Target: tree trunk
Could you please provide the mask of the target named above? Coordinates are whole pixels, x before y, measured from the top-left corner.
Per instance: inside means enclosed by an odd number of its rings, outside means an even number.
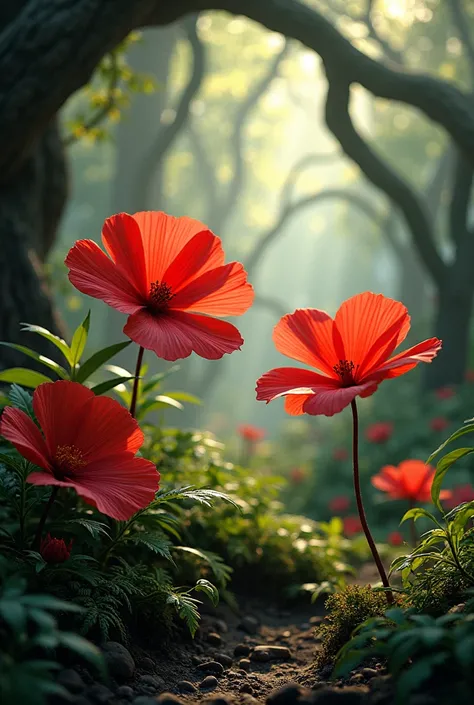
[[[427,281],[426,280],[426,271],[419,259],[418,253],[410,247],[406,245],[403,249],[403,260],[400,264],[401,266],[399,286],[399,299],[407,308],[411,317],[413,327],[426,322],[431,310],[429,305]]]
[[[443,347],[435,361],[426,367],[424,383],[425,388],[431,390],[447,385],[463,383],[469,352],[470,324],[472,313],[474,293],[472,283],[470,289],[465,291],[453,291],[451,286],[446,286],[440,289],[435,323],[432,334],[442,340]]]

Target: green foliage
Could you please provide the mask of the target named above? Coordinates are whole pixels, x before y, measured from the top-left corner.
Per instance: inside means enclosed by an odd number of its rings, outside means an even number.
[[[392,675],[396,693],[395,705],[400,705],[412,695],[420,691],[432,693],[440,705],[449,705],[454,702],[471,702],[474,688],[474,619],[472,600],[461,611],[447,614],[437,618],[395,608],[387,611],[385,615],[369,619],[357,628],[352,637],[339,653],[335,675],[344,676],[366,659],[375,658],[386,660],[388,671]]]
[[[348,641],[353,631],[369,618],[383,615],[388,603],[384,592],[374,590],[370,587],[351,585],[340,592],[330,595],[327,599],[325,605],[328,614],[316,633],[321,640],[322,647],[317,653],[316,662],[319,667],[333,663],[339,651]]]

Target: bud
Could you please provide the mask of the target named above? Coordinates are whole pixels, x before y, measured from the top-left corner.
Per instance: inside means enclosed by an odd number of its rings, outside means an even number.
[[[63,539],[54,538],[48,533],[47,537],[42,539],[40,546],[40,553],[43,559],[48,563],[62,563],[69,559],[72,548],[72,539],[67,546]]]

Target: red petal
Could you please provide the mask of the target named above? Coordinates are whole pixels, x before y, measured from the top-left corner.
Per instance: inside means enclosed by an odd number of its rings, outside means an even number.
[[[71,484],[84,500],[93,504],[101,512],[117,520],[127,520],[139,510],[146,507],[153,501],[155,494],[159,487],[160,476],[152,462],[145,459],[135,457],[130,453],[122,453],[104,458],[99,461],[92,463],[82,470]]]
[[[305,396],[312,395],[314,388],[324,386],[334,388],[337,382],[312,371],[298,368],[288,367],[272,369],[260,377],[257,381],[256,391],[258,400],[269,402],[278,397],[291,393],[299,396],[303,395]]]
[[[171,309],[180,309],[218,316],[239,315],[244,314],[252,304],[254,297],[253,287],[247,282],[246,273],[241,263],[234,262],[211,270],[192,281],[174,297],[170,303]]]
[[[344,348],[344,359],[354,362],[357,369],[357,379],[362,380],[375,365],[382,363],[405,338],[410,328],[410,319],[405,306],[399,302],[381,295],[370,292],[365,292],[349,299],[342,304],[335,316],[335,323],[342,340]]]
[[[163,281],[163,276],[167,269],[189,240],[195,235],[209,229],[202,223],[189,217],[175,217],[161,212],[146,211],[133,214],[133,217],[138,224],[140,229],[143,243],[148,282]],[[217,264],[224,264],[224,255],[222,251],[220,260]]]
[[[431,496],[431,488],[434,472],[433,468],[426,465],[423,461],[417,460],[408,460],[400,463],[399,467],[400,479],[403,484],[405,492],[405,497],[414,501],[423,502],[429,501]]]
[[[117,266],[124,278],[131,282],[136,290],[145,298],[148,296],[149,286],[147,279],[143,245],[140,230],[134,218],[126,213],[120,213],[106,219],[102,231],[102,241],[107,252]]]
[[[400,483],[398,467],[388,465],[383,467],[379,473],[371,478],[372,485],[380,490],[388,493],[394,499],[400,498],[399,489]]]
[[[22,456],[32,463],[47,470],[51,468],[48,458],[48,450],[44,439],[40,431],[31,418],[27,416],[24,412],[18,409],[7,406],[4,410],[0,420],[0,433],[6,440],[10,441]]]
[[[239,349],[244,342],[238,330],[230,323],[213,318],[179,311],[171,311],[166,315],[155,316],[145,311],[141,311],[137,314],[130,316],[123,332],[138,344],[147,349],[153,350],[160,358],[171,361],[188,357],[193,351],[200,356],[209,359],[219,359],[225,354]]]
[[[436,338],[431,338],[420,343],[402,352],[388,360],[386,363],[376,369],[370,376],[377,378],[380,374],[381,379],[387,379],[397,377],[411,370],[420,362],[430,363],[438,353],[442,346],[442,342]]]
[[[292,314],[285,315],[274,328],[273,339],[277,350],[282,354],[316,368],[333,378],[338,378],[333,369],[339,362],[339,357],[336,353],[334,345],[334,322],[326,312],[316,309],[298,309]]]
[[[224,261],[224,254],[220,239],[208,230],[204,230],[191,238],[180,251],[163,274],[163,281],[167,283],[172,289],[173,293],[180,291],[196,278],[205,272],[220,266]]]
[[[287,414],[296,416],[304,414],[303,407],[305,403],[311,396],[306,394],[291,394],[284,397],[284,408]]]
[[[143,306],[140,292],[123,275],[118,268],[92,240],[79,240],[70,250],[65,260],[65,264],[69,269],[69,280],[78,290],[92,297],[102,300],[110,306],[123,313],[130,314],[139,311]]]
[[[77,382],[63,380],[55,382],[50,382],[39,385],[33,395],[33,407],[36,416],[44,433],[50,456],[54,456],[57,447],[61,445],[72,445],[79,426],[84,422],[84,405],[95,396],[93,392]]]
[[[74,444],[83,451],[85,459],[89,462],[95,462],[107,456],[116,454],[125,451],[135,454],[143,444],[144,436],[136,421],[125,408],[112,398],[94,395],[83,407],[80,424],[76,423],[76,432],[74,438]]]
[[[328,388],[324,386],[314,389],[315,394],[306,401],[303,407],[303,412],[312,415],[319,415],[332,416],[341,411],[350,404],[355,397],[364,393],[368,388],[374,386],[369,383],[343,388]]]

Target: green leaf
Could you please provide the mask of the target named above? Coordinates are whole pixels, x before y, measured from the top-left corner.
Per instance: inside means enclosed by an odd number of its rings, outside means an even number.
[[[83,383],[86,380],[102,365],[114,356],[130,345],[132,341],[129,340],[111,345],[100,350],[94,354],[80,366],[76,373],[75,377],[76,381]]]
[[[16,600],[0,599],[0,613],[4,621],[10,628],[17,638],[23,633],[26,627],[27,619],[27,613],[23,605]]]
[[[13,384],[10,389],[8,397],[13,406],[21,410],[34,420],[35,416],[33,409],[32,399],[32,395],[20,386]]]
[[[63,379],[69,379],[69,375],[65,368],[54,361],[48,358],[25,346],[6,342],[0,341],[0,345],[14,349],[26,355],[54,371],[57,375]]]
[[[179,391],[174,392],[167,392],[166,396],[175,400],[196,405],[202,405],[202,401],[196,396],[192,394],[185,392]]]
[[[0,382],[16,384],[34,389],[44,382],[52,382],[52,379],[41,373],[25,368],[9,368],[11,369],[4,370],[0,372]]]
[[[219,491],[211,489],[197,489],[191,486],[188,486],[183,488],[170,490],[166,492],[158,492],[152,506],[173,501],[191,500],[195,501],[211,508],[213,499],[220,499],[228,502],[238,509],[241,509],[237,502],[227,495]]]
[[[435,456],[450,443],[465,434],[474,432],[474,422],[464,426],[457,430],[430,455],[427,461],[428,464],[431,463]]]
[[[90,325],[90,318],[91,312],[89,311],[83,322],[78,326],[73,335],[70,349],[71,359],[71,369],[74,370],[82,355],[87,341]]]
[[[440,528],[442,528],[434,516],[429,512],[423,508],[416,507],[407,511],[401,519],[400,524],[404,522],[409,519],[416,521],[420,518],[426,518],[433,522]]]
[[[91,388],[95,395],[100,395],[105,393],[111,390],[117,386],[123,383],[134,379],[134,377],[121,377],[106,381],[96,385]]]
[[[173,546],[173,550],[191,554],[202,560],[209,565],[217,580],[224,587],[230,579],[232,568],[226,564],[219,555],[209,551],[205,551],[186,546]]]
[[[215,608],[219,603],[219,592],[217,588],[211,583],[207,580],[201,579],[197,581],[194,589],[198,592],[200,591],[205,593],[210,599]]]
[[[70,364],[72,359],[71,352],[69,347],[64,340],[63,340],[46,329],[36,325],[24,323],[20,323],[23,332],[32,332],[37,334],[46,339],[58,348]]]
[[[451,466],[458,460],[465,456],[474,452],[474,448],[465,447],[467,448],[459,448],[452,451],[445,456],[438,462],[431,490],[431,497],[433,502],[438,509],[443,513],[443,508],[439,499],[442,484],[444,477]]]
[[[198,606],[201,602],[191,597],[187,592],[181,593],[177,591],[169,594],[167,598],[167,603],[174,607],[181,619],[185,620],[185,621],[193,638],[199,625],[200,615],[198,610]]]
[[[147,406],[145,404],[141,406],[141,411],[145,411],[148,412],[168,406],[183,410],[185,406],[178,401],[166,395],[157,395],[152,402],[152,403]]]
[[[59,599],[51,595],[45,594],[28,594],[21,597],[22,604],[28,607],[57,611],[77,612],[81,612],[84,610],[76,604]]]
[[[170,375],[179,370],[179,365],[172,365],[167,371],[154,374],[148,381],[143,383],[143,393],[146,394],[156,387],[158,385],[166,378]]]
[[[163,533],[159,532],[152,533],[150,532],[137,532],[127,536],[125,540],[136,544],[140,544],[157,554],[174,563],[170,550],[172,544]]]

